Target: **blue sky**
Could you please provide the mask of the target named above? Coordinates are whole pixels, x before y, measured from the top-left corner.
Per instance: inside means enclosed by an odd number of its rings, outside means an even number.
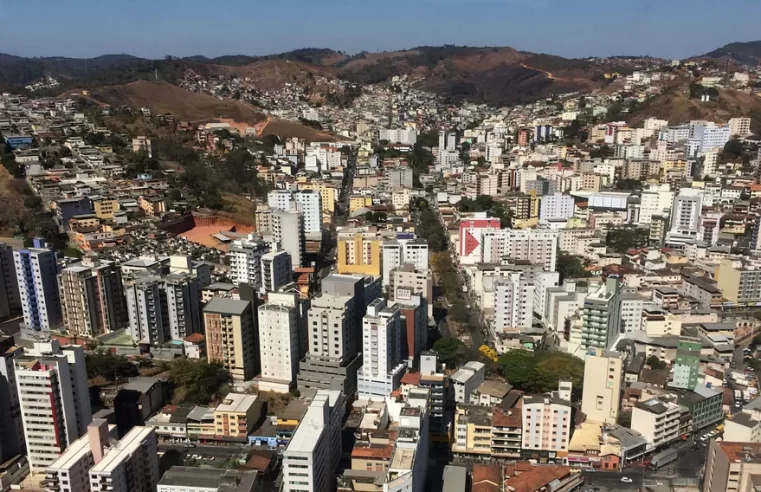
[[[761,1],[753,0],[447,0],[0,0],[0,52],[29,56],[60,56],[87,57],[110,53],[126,53],[148,57],[238,54],[262,55],[306,47],[325,47],[350,52],[400,49],[423,45],[511,46],[518,49],[572,57],[646,54],[676,59],[704,53],[732,41],[748,41],[761,38]]]

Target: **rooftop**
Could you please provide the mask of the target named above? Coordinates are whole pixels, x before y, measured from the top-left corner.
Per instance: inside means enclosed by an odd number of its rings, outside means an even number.
[[[134,427],[114,446],[108,449],[101,461],[92,468],[90,474],[95,473],[110,474],[121,464],[133,454],[142,446],[144,441],[152,434],[155,436],[155,432],[153,428],[145,427]]]
[[[214,409],[218,412],[247,413],[249,409],[257,400],[257,395],[250,395],[235,393],[229,393],[223,400],[221,404]]]
[[[203,309],[204,313],[213,313],[235,315],[242,315],[250,305],[249,301],[238,300],[222,298],[212,298]]]

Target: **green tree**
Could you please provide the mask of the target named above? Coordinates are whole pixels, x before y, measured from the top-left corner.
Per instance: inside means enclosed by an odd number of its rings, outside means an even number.
[[[618,190],[633,191],[642,190],[642,183],[640,180],[632,179],[626,179],[621,179],[615,182],[614,188]]]
[[[590,151],[590,158],[599,158],[604,159],[610,157],[614,154],[613,150],[606,144],[601,145],[601,146]]]
[[[724,147],[722,152],[727,159],[735,160],[742,156],[744,152],[744,147],[741,141],[734,137],[727,142]]]
[[[89,379],[101,377],[109,381],[138,376],[138,367],[123,356],[116,355],[106,351],[100,351],[95,353],[89,353],[85,355],[85,363]]]
[[[462,341],[455,338],[448,337],[446,338],[441,338],[434,343],[433,349],[436,353],[440,361],[446,364],[448,368],[455,368],[466,358],[466,348]]]
[[[639,248],[647,246],[649,235],[648,229],[627,227],[621,227],[610,230],[607,234],[606,239],[607,245],[616,252],[622,254],[632,248]]]
[[[584,367],[584,362],[583,360],[565,352],[550,352],[548,353],[539,353],[537,362],[535,368],[534,391],[542,393],[553,391],[558,389],[558,384],[561,379],[571,379],[573,387],[580,391],[583,385]]]
[[[531,391],[533,387],[533,383],[536,373],[537,360],[532,352],[520,349],[522,350],[512,350],[501,356],[497,363],[501,370],[502,375],[506,378],[508,382],[518,389],[525,391]]]
[[[584,268],[580,258],[576,256],[571,255],[558,251],[556,268],[560,275],[560,281],[571,278],[589,277],[590,275]]]
[[[647,365],[649,365],[651,369],[655,370],[659,370],[664,369],[667,367],[666,363],[662,361],[656,356],[650,356],[646,361]]]
[[[179,402],[188,402],[200,405],[207,405],[213,400],[218,400],[229,391],[232,380],[230,373],[217,363],[209,363],[203,360],[195,361],[185,358],[180,358],[172,361],[170,368],[170,380],[175,386],[175,400]]]

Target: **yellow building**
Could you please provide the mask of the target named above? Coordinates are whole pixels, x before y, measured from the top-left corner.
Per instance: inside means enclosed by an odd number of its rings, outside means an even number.
[[[372,196],[364,196],[358,195],[356,196],[351,196],[349,200],[349,212],[351,213],[359,209],[364,208],[368,208],[372,207]]]
[[[338,241],[337,249],[338,269],[338,274],[361,274],[377,276],[381,276],[381,245],[382,241],[377,239],[365,239],[361,233],[356,233],[353,239],[343,240]]]
[[[69,221],[69,226],[71,230],[86,230],[95,229],[99,228],[100,224],[99,218],[94,215],[90,214],[82,215],[73,216]]]
[[[688,164],[686,160],[678,159],[677,160],[667,161],[663,162],[662,175],[665,178],[669,178],[686,177],[687,175]]]
[[[490,407],[486,407],[478,405],[466,405],[458,404],[454,421],[455,437],[451,447],[453,453],[457,454],[480,455],[491,456],[491,450],[492,426]]]
[[[214,432],[216,437],[246,439],[248,435],[260,418],[262,406],[262,400],[256,395],[233,393],[229,393],[218,407],[214,410]]]
[[[113,219],[115,212],[119,210],[120,207],[118,201],[114,199],[103,198],[93,199],[92,203],[93,203],[94,212],[97,217],[101,219]]]
[[[314,183],[305,182],[299,184],[299,190],[315,190],[319,192],[321,196],[323,217],[327,216],[330,217],[334,214],[335,206],[338,196],[338,190],[334,187],[322,182]]]

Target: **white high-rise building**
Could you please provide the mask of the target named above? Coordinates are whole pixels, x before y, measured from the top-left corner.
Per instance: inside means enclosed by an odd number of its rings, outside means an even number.
[[[261,262],[262,282],[261,292],[275,292],[292,281],[293,274],[293,270],[289,253],[285,251],[272,251],[262,256]]]
[[[106,450],[102,459],[96,463],[89,471],[90,492],[143,492],[155,490],[160,479],[157,438],[154,427],[133,427],[120,441]]]
[[[24,323],[22,327],[22,336],[31,337],[42,332],[47,332],[62,325],[63,320],[57,280],[58,266],[54,251],[40,247],[14,251],[14,260],[17,280],[24,318]]]
[[[84,434],[88,425],[92,419],[84,351],[80,346],[61,346],[56,340],[48,342],[36,342],[33,349],[22,356],[15,359],[15,374],[28,458],[32,472],[39,472],[45,470],[72,443]]]
[[[488,263],[500,263],[502,258],[506,256],[515,260],[522,260],[542,264],[545,271],[555,271],[557,259],[558,231],[542,229],[482,229],[481,234],[481,245],[482,251],[481,262]]]
[[[674,192],[656,189],[644,190],[641,195],[639,219],[639,224],[648,225],[651,223],[653,215],[660,215],[664,214],[664,210],[671,210],[673,204]]]
[[[335,476],[342,450],[340,429],[343,418],[344,399],[340,391],[331,391],[319,390],[299,424],[283,454],[283,492],[328,492],[336,489]]]
[[[560,281],[560,277],[559,272],[537,272],[534,276],[534,288],[533,311],[541,316],[545,313],[547,301],[547,289],[557,287]]]
[[[645,300],[636,294],[622,294],[621,297],[620,320],[620,331],[622,332],[629,333],[638,331],[642,329],[642,312],[644,308]]]
[[[534,285],[525,274],[518,272],[513,272],[502,278],[495,280],[495,286],[494,331],[498,333],[509,331],[518,331],[531,328],[534,308]]]
[[[246,283],[255,288],[261,287],[262,283],[261,260],[264,255],[270,252],[270,244],[262,240],[256,238],[255,234],[250,234],[247,239],[234,241],[228,253],[230,260],[230,269],[232,280],[235,285]]]
[[[730,136],[734,136],[745,137],[751,135],[751,118],[745,117],[739,117],[737,118],[731,118],[728,123]]]
[[[80,492],[107,491],[140,492],[154,490],[159,477],[158,452],[155,430],[150,427],[135,427],[128,432],[122,440],[116,440],[109,431],[108,421],[101,419],[96,419],[87,428],[87,434],[74,442],[47,468],[44,484],[48,492]]]
[[[268,205],[270,209],[277,210],[290,210],[293,201],[294,201],[292,192],[289,190],[273,190],[268,193],[267,198]]]
[[[599,348],[590,348],[586,350],[582,406],[582,411],[586,416],[588,420],[610,424],[615,424],[619,415],[621,397],[623,390],[623,383],[625,355],[614,351],[609,351]]]
[[[540,220],[551,220],[566,219],[574,216],[574,200],[572,196],[557,192],[553,194],[541,197],[540,208]]]
[[[687,195],[681,194],[674,199],[670,220],[671,224],[670,232],[678,234],[696,235],[700,224],[700,218],[702,210],[702,196],[698,195]]]
[[[310,234],[317,234],[321,233],[322,227],[322,197],[319,191],[315,190],[302,190],[293,194],[295,200],[300,206],[300,210],[303,215],[303,228],[305,233]]]
[[[259,391],[272,391],[288,393],[296,380],[299,364],[299,333],[297,295],[293,293],[279,293],[271,292],[267,298],[267,303],[258,308],[259,345],[261,369]]]
[[[410,128],[406,129],[379,129],[379,140],[386,140],[390,143],[399,143],[407,145],[414,145],[417,140],[417,132],[413,129]]]
[[[399,385],[407,362],[402,360],[402,327],[400,319],[400,309],[395,303],[388,307],[384,299],[380,298],[373,301],[368,305],[366,314],[363,318],[363,364],[358,373],[358,392],[361,397],[376,398],[387,398]]]
[[[354,358],[357,352],[357,347],[355,321],[355,298],[347,296],[336,296],[323,294],[312,300],[311,306],[308,312],[309,346],[309,353],[313,356],[325,358],[344,363]]]
[[[560,381],[559,390],[545,395],[523,396],[522,414],[523,430],[521,447],[525,450],[530,450],[537,453],[542,452],[566,453],[570,439],[570,429],[572,417],[571,394],[571,381]],[[567,458],[557,458],[563,465],[567,464]]]
[[[416,270],[425,271],[429,270],[429,249],[426,241],[417,239],[397,239],[396,242],[389,241],[382,244],[381,248],[382,256],[382,284],[385,288],[390,282],[391,271],[397,267],[406,264],[413,264]]]
[[[306,250],[304,226],[302,214],[293,208],[288,211],[281,211],[273,212],[271,225],[274,240],[279,243],[281,249],[285,250],[290,254],[293,267],[301,267]]]

